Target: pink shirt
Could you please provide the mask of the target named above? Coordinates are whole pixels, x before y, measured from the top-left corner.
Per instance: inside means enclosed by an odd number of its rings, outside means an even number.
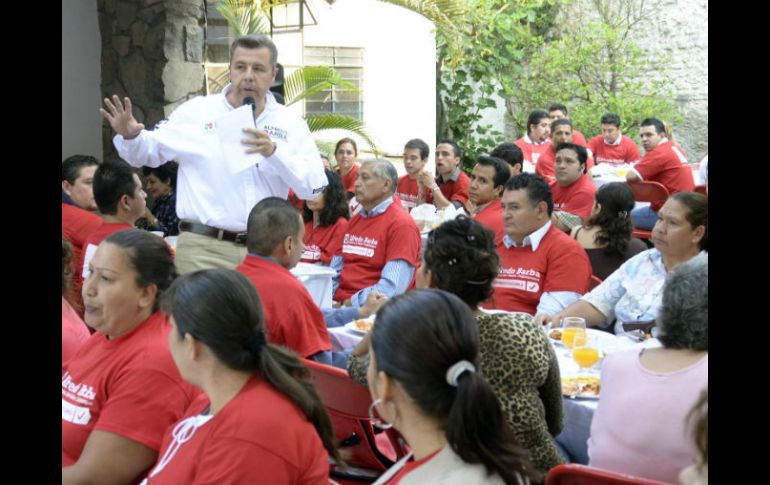
[[[592,421],[588,446],[589,465],[632,475],[673,483],[677,483],[677,477],[681,470],[694,462],[695,452],[690,430],[686,426],[686,416],[708,384],[708,355],[695,364],[679,371],[668,373],[656,373],[643,368],[640,362],[640,351],[636,349],[609,354],[602,364],[601,381],[601,400]]]

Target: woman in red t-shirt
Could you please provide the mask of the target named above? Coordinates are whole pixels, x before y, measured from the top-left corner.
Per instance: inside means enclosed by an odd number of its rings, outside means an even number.
[[[343,186],[346,190],[348,199],[353,198],[355,190],[354,186],[359,167],[355,162],[357,155],[357,146],[355,141],[350,138],[342,138],[337,143],[335,149],[335,158],[338,166],[337,171],[341,178]]]
[[[305,222],[305,232],[303,240],[305,247],[300,262],[329,265],[333,256],[341,252],[343,238],[347,228],[350,212],[344,188],[338,175],[329,170],[325,170],[328,183],[322,194],[313,200],[304,201],[303,218]]]

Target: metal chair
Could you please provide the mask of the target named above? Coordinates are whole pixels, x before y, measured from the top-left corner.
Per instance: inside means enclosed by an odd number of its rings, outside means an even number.
[[[636,202],[663,203],[668,199],[669,195],[668,190],[661,183],[650,181],[636,181],[628,184],[634,194],[634,198]],[[650,230],[644,230],[635,228],[632,235],[641,239],[650,239],[652,234]]]
[[[664,482],[638,477],[578,464],[561,464],[551,469],[547,474],[545,480],[545,485],[671,485]]]

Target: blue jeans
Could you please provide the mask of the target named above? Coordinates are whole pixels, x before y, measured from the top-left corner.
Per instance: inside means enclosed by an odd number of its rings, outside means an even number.
[[[652,230],[658,219],[658,214],[648,206],[634,209],[631,212],[631,216],[633,224],[636,229],[648,230]]]

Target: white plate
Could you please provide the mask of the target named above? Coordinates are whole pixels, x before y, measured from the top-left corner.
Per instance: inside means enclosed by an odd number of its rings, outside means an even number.
[[[562,392],[565,397],[572,399],[596,400],[599,400],[600,395],[590,394],[568,394],[564,392],[562,387]],[[565,379],[569,379],[571,377],[562,377],[562,384]],[[599,381],[598,376],[595,376],[597,381]],[[601,393],[601,386],[600,391]],[[575,376],[570,376],[573,377]]]
[[[344,327],[350,331],[356,334],[360,335],[364,335],[368,332],[366,331],[359,330],[355,323],[355,321],[352,321],[345,324]],[[373,323],[374,322],[374,318],[372,315],[371,317],[364,319],[356,319],[359,320],[365,320]]]

